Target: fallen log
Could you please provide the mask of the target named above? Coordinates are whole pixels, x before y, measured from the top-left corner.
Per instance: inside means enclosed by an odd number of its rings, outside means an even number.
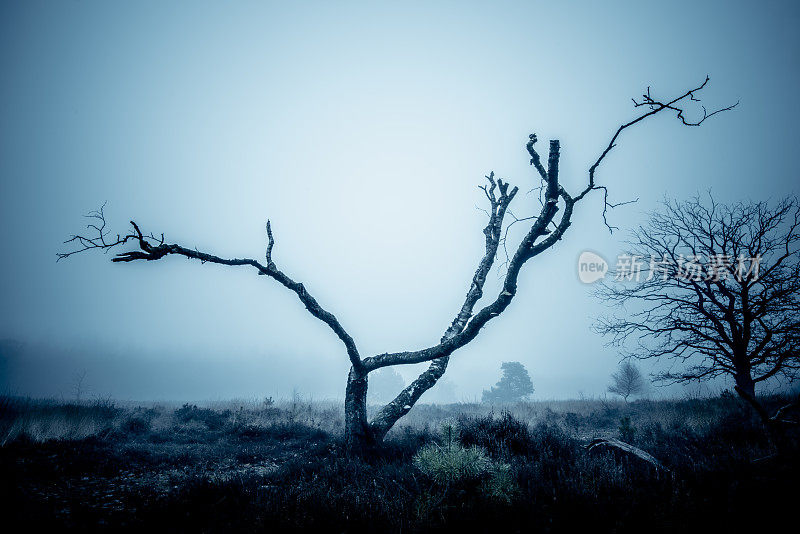
[[[664,465],[651,455],[645,451],[639,448],[614,438],[594,438],[585,448],[589,451],[600,449],[608,449],[619,450],[634,456],[652,465],[658,469],[669,471]]]

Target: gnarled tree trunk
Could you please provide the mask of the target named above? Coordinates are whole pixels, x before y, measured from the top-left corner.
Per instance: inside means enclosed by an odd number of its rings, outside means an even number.
[[[352,449],[357,449],[371,444],[374,440],[367,421],[367,404],[368,378],[366,374],[358,372],[351,366],[347,381],[345,396],[345,434],[347,446]]]
[[[343,344],[351,364],[346,388],[345,409],[345,434],[348,445],[354,449],[379,442],[399,419],[408,412],[423,394],[436,384],[446,371],[450,356],[477,336],[481,328],[504,311],[517,293],[517,281],[520,270],[527,261],[553,246],[570,226],[574,206],[591,191],[601,189],[604,194],[603,218],[609,206],[606,187],[595,185],[595,172],[609,152],[615,147],[621,133],[626,129],[664,110],[675,112],[683,125],[697,126],[711,116],[730,107],[710,113],[703,111],[703,116],[696,122],[688,122],[679,103],[697,100],[696,95],[709,83],[707,78],[701,85],[670,100],[660,101],[653,98],[648,90],[641,102],[634,101],[635,107],[646,110],[634,119],[618,127],[608,144],[588,171],[588,182],[577,196],[572,197],[558,181],[560,145],[558,140],[551,140],[546,170],[535,148],[536,134],[530,135],[526,148],[541,180],[541,207],[539,215],[515,220],[511,224],[531,220],[531,226],[508,261],[503,287],[494,300],[473,314],[474,308],[483,295],[483,288],[501,243],[505,243],[504,220],[508,207],[518,191],[502,180],[495,180],[493,173],[486,177],[490,185],[481,187],[489,201],[489,222],[483,231],[485,238],[485,252],[479,263],[462,306],[438,344],[421,350],[381,354],[366,358],[361,357],[355,342],[333,313],[322,307],[301,282],[296,281],[280,270],[272,260],[272,251],[275,243],[269,220],[266,225],[267,241],[265,264],[250,258],[228,259],[176,244],[166,243],[163,235],[143,234],[137,224],[131,220],[133,232],[109,241],[103,209],[88,214],[95,221],[87,227],[98,234],[89,236],[74,235],[66,242],[76,245],[76,249],[58,255],[59,260],[84,251],[97,249],[106,251],[132,242],[139,247],[116,254],[112,262],[152,261],[175,255],[207,263],[254,268],[258,274],[272,279],[294,293],[313,317],[325,323]],[[382,367],[429,362],[429,368],[378,412],[370,423],[367,418],[366,399],[369,373]],[[561,218],[557,221],[554,216],[563,208]]]

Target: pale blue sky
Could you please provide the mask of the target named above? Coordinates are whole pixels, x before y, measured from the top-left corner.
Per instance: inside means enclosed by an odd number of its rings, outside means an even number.
[[[34,346],[42,376],[5,386],[38,394],[66,392],[72,372],[83,367],[96,392],[129,398],[215,398],[305,391],[324,398],[342,393],[348,363],[339,341],[286,290],[251,272],[173,260],[121,266],[96,253],[55,264],[61,241],[83,225],[82,214],[106,201],[110,224],[121,232],[130,218],[173,241],[228,256],[263,257],[265,219],[271,218],[276,238],[274,260],[340,318],[365,354],[426,346],[437,341],[459,307],[483,247],[482,179],[491,170],[526,191],[537,184],[523,146],[529,132],[562,140],[562,182],[574,191],[586,180],[586,170],[619,123],[633,116],[630,100],[651,85],[656,95],[671,95],[713,77],[704,99],[711,106],[741,101],[740,107],[692,130],[665,116],[628,132],[597,175],[616,201],[640,197],[640,202],[610,214],[622,237],[665,193],[682,198],[711,187],[722,200],[778,197],[797,190],[799,6],[794,2],[431,2],[375,3],[3,2],[0,6],[0,243],[0,336]],[[598,195],[582,206],[564,242],[525,268],[515,304],[471,345],[454,356],[449,374],[460,398],[474,398],[499,377],[501,361],[519,360],[529,367],[539,398],[601,394],[618,359],[588,327],[602,309],[575,277],[576,256],[588,248],[612,257],[620,245],[602,226]],[[522,216],[537,207],[534,196],[518,196],[513,209]]]

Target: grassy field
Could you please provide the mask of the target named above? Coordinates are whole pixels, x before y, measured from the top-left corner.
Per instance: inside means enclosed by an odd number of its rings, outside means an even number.
[[[618,402],[594,400],[521,403],[503,406],[465,404],[417,406],[390,434],[384,447],[362,456],[348,455],[341,445],[342,409],[335,403],[233,401],[203,405],[131,405],[102,401],[71,403],[5,397],[0,400],[0,469],[6,522],[62,530],[251,531],[394,532],[450,531],[523,532],[554,531],[618,532],[737,531],[753,523],[761,530],[784,516],[793,518],[798,492],[797,436],[791,436],[789,453],[778,458],[750,410],[731,395],[716,398],[669,401]],[[661,470],[633,456],[613,450],[589,450],[584,446],[594,437],[615,437],[649,452],[665,466]],[[785,402],[786,398],[764,399],[771,408]]]

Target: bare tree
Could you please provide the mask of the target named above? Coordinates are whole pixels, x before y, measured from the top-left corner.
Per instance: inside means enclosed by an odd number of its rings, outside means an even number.
[[[87,371],[84,369],[74,373],[72,378],[71,385],[71,392],[74,398],[77,402],[81,401],[85,392],[86,386],[85,382]]]
[[[598,291],[600,296],[623,310],[620,314],[601,319],[596,326],[601,333],[611,336],[612,344],[623,345],[632,340],[636,345],[628,354],[633,357],[667,359],[675,365],[655,377],[663,382],[676,383],[705,380],[724,375],[732,376],[737,393],[753,406],[765,423],[772,425],[781,422],[785,410],[771,417],[755,396],[755,385],[775,376],[794,380],[800,368],[800,260],[800,206],[795,198],[788,198],[775,204],[748,201],[727,205],[717,203],[709,192],[707,201],[699,197],[683,202],[667,200],[646,225],[635,230],[629,243],[630,249],[617,266],[615,282],[602,284]]]
[[[612,381],[607,390],[610,393],[621,396],[626,402],[631,395],[640,395],[645,392],[646,383],[639,369],[632,363],[626,360],[620,366],[617,372],[614,372],[611,376]]]
[[[541,207],[537,215],[529,218],[530,226],[508,261],[500,292],[475,314],[474,308],[483,295],[483,287],[504,236],[504,217],[519,189],[490,173],[486,178],[488,183],[481,187],[488,202],[488,223],[484,229],[485,253],[479,262],[463,304],[439,342],[421,350],[385,353],[362,358],[354,340],[336,317],[316,300],[304,285],[280,270],[273,259],[274,240],[270,222],[266,224],[267,241],[265,262],[247,258],[230,259],[165,241],[164,235],[146,234],[131,220],[132,231],[125,235],[110,236],[102,209],[89,214],[93,221],[88,226],[92,236],[73,235],[66,243],[77,245],[72,250],[59,254],[59,259],[90,250],[107,250],[132,244],[137,248],[117,253],[112,262],[153,261],[172,255],[223,265],[252,267],[259,274],[274,280],[297,295],[310,314],[325,323],[342,342],[351,364],[345,395],[345,433],[348,444],[353,447],[380,441],[398,420],[410,410],[424,392],[433,387],[446,370],[451,354],[474,339],[482,327],[505,310],[516,294],[518,276],[524,264],[556,244],[570,226],[574,208],[590,192],[602,189],[604,196],[603,218],[609,205],[607,188],[596,183],[595,174],[600,165],[616,145],[623,131],[663,111],[674,112],[681,123],[688,126],[697,126],[712,116],[735,105],[709,113],[702,107],[702,115],[695,121],[686,120],[683,104],[698,101],[696,95],[708,84],[708,76],[702,84],[674,98],[661,101],[651,96],[649,88],[640,101],[634,100],[634,107],[644,109],[639,115],[618,127],[608,143],[588,171],[588,182],[573,196],[559,182],[560,141],[551,139],[546,169],[535,147],[537,135],[530,135],[526,147],[541,182]],[[429,362],[431,366],[367,421],[367,376],[381,367]]]

